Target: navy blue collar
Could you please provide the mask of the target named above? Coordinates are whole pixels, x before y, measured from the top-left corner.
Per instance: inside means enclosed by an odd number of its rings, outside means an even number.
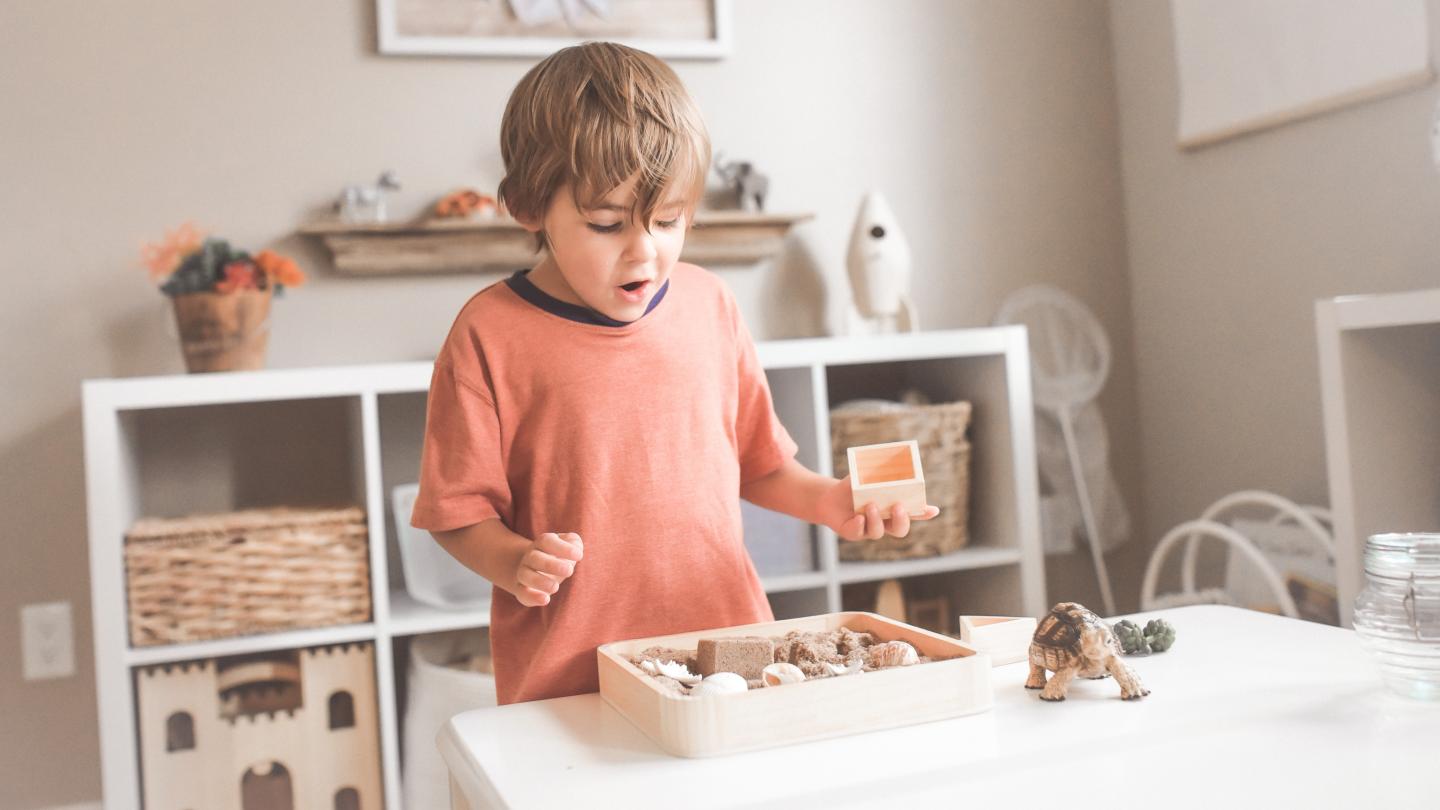
[[[529,280],[527,276],[529,269],[517,271],[506,280],[507,285],[524,300],[548,312],[567,319],[581,323],[615,327],[627,326],[630,322],[619,321],[586,307],[562,301],[541,290]],[[668,278],[652,299],[642,317],[649,314],[661,302],[668,290]]]

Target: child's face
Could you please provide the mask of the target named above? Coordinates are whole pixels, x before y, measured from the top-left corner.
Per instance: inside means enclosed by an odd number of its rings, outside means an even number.
[[[547,256],[530,274],[531,282],[547,293],[570,303],[584,305],[616,321],[631,322],[642,316],[657,291],[664,285],[682,249],[687,225],[686,200],[668,196],[656,210],[648,231],[630,218],[635,176],[607,194],[594,209],[577,209],[569,186],[556,190],[542,223],[520,223],[532,232],[543,227],[550,248]]]

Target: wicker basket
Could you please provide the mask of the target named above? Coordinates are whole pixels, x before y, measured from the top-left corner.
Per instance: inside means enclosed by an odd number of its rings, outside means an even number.
[[[969,471],[971,448],[966,438],[971,412],[971,403],[961,402],[925,405],[904,405],[887,403],[884,407],[860,410],[844,407],[832,411],[830,417],[832,446],[836,476],[848,475],[847,449],[851,447],[912,439],[918,442],[925,480],[927,502],[940,508],[940,515],[929,521],[914,523],[906,538],[885,537],[875,541],[839,543],[839,557],[843,560],[892,560],[940,555],[962,549],[968,542]]]
[[[363,512],[360,508],[287,510],[282,508],[168,519],[140,519],[126,535],[125,549],[131,643],[137,647],[369,621],[371,615],[367,531]]]

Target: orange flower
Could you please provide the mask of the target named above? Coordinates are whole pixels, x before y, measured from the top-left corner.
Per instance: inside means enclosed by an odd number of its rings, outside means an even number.
[[[223,294],[233,293],[242,290],[251,290],[258,289],[256,270],[253,264],[246,261],[234,261],[225,265],[224,270],[225,278],[217,282],[215,286],[216,291]]]
[[[159,242],[143,244],[141,251],[142,260],[147,267],[152,281],[159,283],[172,273],[183,259],[200,248],[204,240],[204,235],[191,222],[186,222],[173,231],[167,232],[166,237]]]
[[[305,282],[306,277],[293,260],[269,250],[265,250],[257,254],[254,258],[255,263],[271,284],[282,286],[299,286]]]
[[[481,194],[473,189],[466,188],[457,190],[447,195],[437,202],[434,209],[436,216],[443,217],[459,217],[494,209],[496,204],[494,198]]]

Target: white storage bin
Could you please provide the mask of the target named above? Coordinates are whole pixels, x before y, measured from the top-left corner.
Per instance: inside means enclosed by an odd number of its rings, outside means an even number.
[[[810,524],[791,516],[766,509],[742,500],[741,511],[745,544],[759,576],[776,576],[815,572],[817,568]]]
[[[477,708],[497,705],[494,677],[490,674],[457,668],[451,664],[466,661],[475,655],[488,656],[487,631],[476,629],[418,636],[412,641],[408,680],[408,701],[403,727],[404,754],[402,772],[403,803],[406,810],[446,810],[450,809],[448,771],[436,747],[436,738],[446,722],[457,714]]]
[[[418,492],[418,483],[396,486],[392,492],[392,505],[406,591],[417,601],[437,608],[473,610],[487,608],[491,600],[492,586],[490,582],[458,562],[426,532],[410,526],[410,517]]]

